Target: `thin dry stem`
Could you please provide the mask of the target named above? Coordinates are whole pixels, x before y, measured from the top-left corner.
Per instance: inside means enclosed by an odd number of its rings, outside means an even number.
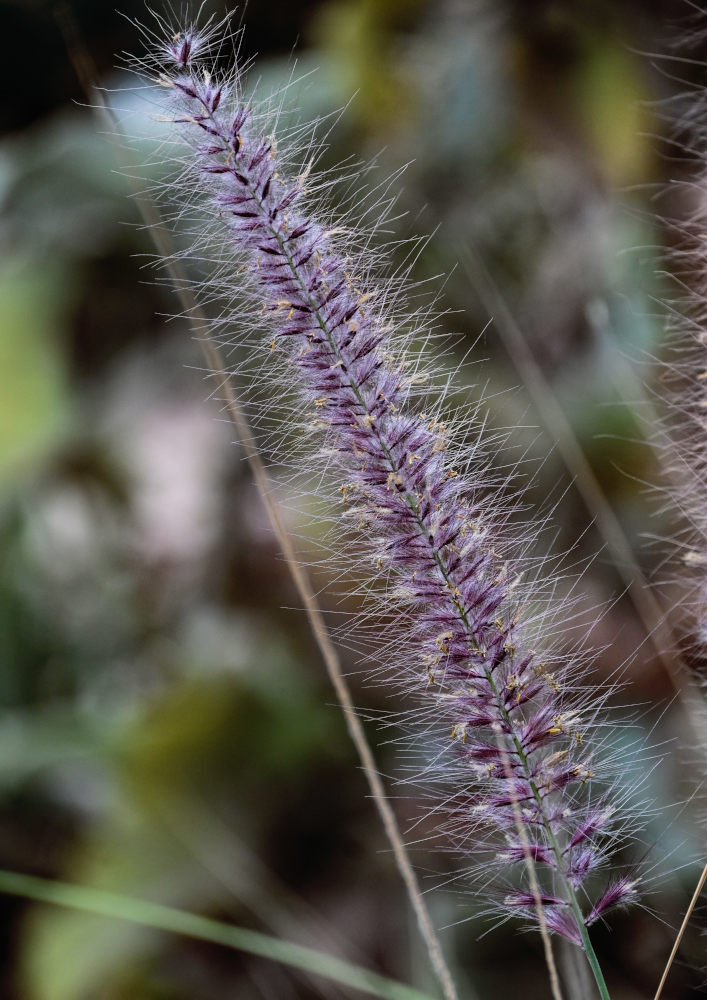
[[[653,1000],[660,1000],[662,992],[691,916],[707,880],[707,862],[704,867],[681,925],[675,940],[667,963],[655,994]]]

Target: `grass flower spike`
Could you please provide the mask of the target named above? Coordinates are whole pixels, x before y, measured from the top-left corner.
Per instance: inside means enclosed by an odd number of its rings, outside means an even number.
[[[185,204],[199,203],[221,235],[220,269],[229,268],[235,304],[226,325],[264,327],[263,346],[269,368],[282,363],[286,381],[295,386],[318,475],[340,495],[348,522],[358,527],[353,543],[358,564],[371,567],[366,592],[385,621],[389,673],[423,721],[417,730],[429,768],[445,775],[445,801],[437,811],[467,870],[481,874],[495,911],[537,921],[539,906],[547,928],[585,950],[603,997],[609,997],[589,939],[588,928],[611,909],[636,899],[635,878],[606,876],[612,845],[626,833],[626,806],[610,783],[611,754],[597,735],[605,695],[584,692],[577,679],[578,664],[538,651],[541,615],[523,578],[523,552],[514,553],[508,516],[487,491],[483,459],[457,451],[439,400],[422,408],[409,331],[416,321],[402,321],[399,308],[406,286],[402,278],[383,279],[361,253],[362,236],[329,226],[317,201],[309,168],[294,167],[296,153],[274,137],[268,113],[247,102],[240,73],[222,79],[205,64],[210,48],[209,34],[191,30],[151,44],[151,57],[143,64],[163,87],[162,121],[192,152],[181,164],[180,187]],[[538,892],[528,888],[528,865],[536,872]]]

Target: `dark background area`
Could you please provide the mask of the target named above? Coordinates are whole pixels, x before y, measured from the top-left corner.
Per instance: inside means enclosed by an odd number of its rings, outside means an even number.
[[[141,1],[74,0],[65,4],[0,2],[0,540],[0,866],[161,901],[313,945],[424,988],[433,989],[398,878],[319,658],[241,454],[198,369],[203,364],[185,324],[165,319],[179,307],[146,262],[151,249],[105,127],[88,109],[59,23],[73,25],[104,86],[123,88],[118,57],[141,46],[131,18],[148,19]],[[651,996],[697,876],[700,833],[696,808],[671,809],[701,783],[672,688],[607,550],[524,386],[524,379],[489,320],[505,304],[521,326],[648,578],[667,607],[681,601],[670,580],[670,546],[650,542],[675,530],[659,492],[662,471],[650,438],[657,403],[653,359],[665,351],[663,247],[674,238],[661,220],[689,211],[689,199],[665,183],[688,176],[689,159],[665,137],[672,98],[705,78],[694,8],[683,2],[563,2],[431,0],[251,1],[244,13],[244,54],[256,55],[265,91],[289,78],[294,51],[300,73],[317,70],[295,90],[303,117],[329,114],[355,97],[333,130],[325,161],[377,157],[380,177],[407,162],[396,236],[435,231],[416,265],[416,278],[448,274],[442,301],[459,360],[473,347],[467,399],[488,398],[491,428],[514,427],[505,461],[525,457],[510,479],[532,511],[558,503],[546,545],[585,565],[579,610],[607,609],[585,640],[601,680],[623,670],[636,733],[670,749],[647,785],[657,813],[642,835],[651,849],[647,907],[621,914],[594,935],[616,1000]],[[4,955],[0,997],[27,1000],[340,997],[354,992],[209,945],[2,896]],[[549,996],[539,941],[507,924],[484,937],[483,900],[453,882],[427,896],[464,997]],[[698,913],[664,997],[688,997],[703,982],[704,945]],[[390,707],[386,692],[365,682],[353,654],[342,650],[358,702],[371,715]],[[426,888],[447,883],[454,859],[419,847],[413,854]],[[480,273],[457,264],[471,246],[499,288],[495,309],[479,295]],[[330,612],[355,612],[320,568],[316,578]],[[396,754],[371,724],[382,772],[396,775]],[[418,819],[422,805],[404,789],[396,803],[404,826]],[[316,545],[318,528],[293,505],[291,529]],[[678,609],[670,618],[677,632],[686,627]]]

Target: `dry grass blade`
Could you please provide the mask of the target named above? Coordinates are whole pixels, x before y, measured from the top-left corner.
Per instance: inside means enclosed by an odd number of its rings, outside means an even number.
[[[662,992],[686,929],[695,907],[707,880],[707,862],[704,867],[681,925],[675,940],[667,963],[655,994],[653,1000],[660,1000]]]

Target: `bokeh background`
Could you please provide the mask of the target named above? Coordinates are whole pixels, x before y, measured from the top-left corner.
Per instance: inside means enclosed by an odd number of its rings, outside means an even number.
[[[320,660],[241,453],[203,377],[201,359],[172,297],[149,268],[150,245],[105,127],[88,109],[65,43],[69,23],[106,87],[122,87],[116,54],[140,48],[130,17],[148,17],[139,0],[70,0],[62,7],[40,0],[1,0],[0,5],[0,546],[0,867],[160,901],[309,944],[433,990],[401,886]],[[525,457],[510,479],[533,509],[557,503],[547,547],[582,565],[581,606],[606,610],[586,640],[601,678],[623,670],[637,734],[673,743],[647,785],[660,814],[643,834],[658,875],[647,908],[619,916],[595,935],[616,1000],[651,996],[697,874],[700,834],[695,809],[670,809],[701,781],[665,666],[652,648],[613,559],[556,448],[558,427],[546,428],[527,391],[528,367],[517,350],[509,355],[499,329],[514,319],[557,399],[644,572],[665,604],[675,603],[664,546],[651,541],[674,530],[657,492],[661,472],[650,438],[656,408],[654,358],[664,350],[662,247],[673,238],[661,219],[687,210],[684,198],[663,185],[687,174],[688,160],[666,137],[665,102],[704,75],[699,44],[673,49],[696,10],[677,0],[251,0],[245,12],[244,52],[258,55],[264,90],[313,69],[295,93],[303,117],[330,114],[356,96],[332,132],[325,162],[377,156],[380,177],[410,162],[401,182],[399,236],[435,231],[416,265],[417,278],[448,274],[442,300],[459,359],[471,348],[468,400],[487,396],[491,427],[514,427],[506,462]],[[210,945],[4,896],[0,997],[16,1000],[190,1000],[355,996],[327,982]],[[549,995],[537,938],[469,920],[484,904],[447,879],[453,859],[420,847],[413,853],[464,997]],[[698,914],[664,996],[686,997],[704,981],[704,944]],[[384,690],[367,685],[344,647],[357,701],[370,716],[390,707]],[[403,825],[417,818],[422,808],[406,788],[395,800]],[[396,775],[395,754],[371,724],[382,772]],[[319,568],[324,605],[339,614],[343,605]],[[292,510],[293,531],[317,536]],[[224,3],[205,0],[205,12],[224,13]],[[696,61],[665,60],[674,51]]]

